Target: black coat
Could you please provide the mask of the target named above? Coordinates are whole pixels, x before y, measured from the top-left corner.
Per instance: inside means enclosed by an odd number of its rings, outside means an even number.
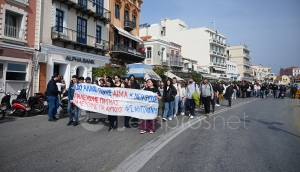
[[[45,94],[47,96],[58,96],[59,93],[58,88],[56,84],[56,81],[53,79],[52,79],[48,82]]]
[[[232,86],[228,86],[226,89],[225,94],[225,96],[231,96],[233,93],[233,87]]]
[[[163,101],[166,102],[170,102],[175,100],[175,96],[177,95],[177,91],[175,87],[172,85],[171,84],[168,90],[166,86],[164,88],[163,97]]]

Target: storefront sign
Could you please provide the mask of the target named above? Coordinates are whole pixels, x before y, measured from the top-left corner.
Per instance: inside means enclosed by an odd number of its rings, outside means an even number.
[[[157,117],[158,109],[158,100],[156,94],[152,92],[148,91],[132,89],[120,88],[114,88],[102,87],[95,85],[87,84],[78,84],[75,91],[73,100],[75,105],[81,109],[95,112],[107,115],[124,116],[129,116],[140,119],[154,119]]]
[[[95,64],[95,60],[86,59],[72,56],[67,56],[66,59],[68,61],[74,61],[80,63],[82,63]]]

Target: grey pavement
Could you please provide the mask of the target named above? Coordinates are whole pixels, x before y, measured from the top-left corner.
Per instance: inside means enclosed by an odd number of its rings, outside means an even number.
[[[203,111],[197,112],[197,118],[191,120],[187,117],[180,116],[171,122],[162,123],[158,117],[157,131],[153,134],[147,133],[143,135],[139,134],[139,129],[135,128],[123,129],[122,127],[109,133],[104,121],[105,115],[98,115],[103,119],[98,123],[91,123],[83,122],[86,113],[82,111],[81,124],[77,126],[66,126],[68,119],[64,118],[54,122],[47,122],[47,116],[34,116],[25,118],[9,117],[0,122],[0,158],[1,162],[0,171],[110,171],[122,169],[126,163],[133,159],[131,155],[145,157],[137,161],[136,168],[131,171],[265,171],[300,171],[299,161],[300,157],[300,123],[299,104],[298,100],[285,99],[281,100],[253,98],[233,100],[233,104],[239,104],[230,109],[226,108],[227,102],[221,102],[224,106],[216,107],[216,115],[203,119]],[[161,143],[161,145],[153,148],[152,154],[140,154],[149,148],[149,143]],[[192,120],[190,127],[183,128],[181,124],[188,124]],[[238,122],[240,119],[240,123],[231,123],[227,125],[227,122]]]

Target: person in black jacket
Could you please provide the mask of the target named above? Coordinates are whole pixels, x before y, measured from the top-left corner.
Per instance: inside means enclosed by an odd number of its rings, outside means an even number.
[[[227,107],[231,107],[231,102],[233,91],[233,86],[229,83],[228,82],[228,87],[226,89],[225,93],[225,97],[228,101],[228,103],[229,103]]]
[[[173,115],[173,111],[175,104],[175,96],[177,95],[177,91],[175,87],[173,86],[172,81],[171,79],[168,79],[165,84],[164,89],[163,95],[164,107],[164,112],[162,120],[165,121],[169,113],[169,120],[172,120],[174,113]]]
[[[291,85],[290,89],[291,95],[291,99],[295,99],[296,94],[297,90],[297,88],[295,86]]]
[[[130,75],[129,77],[129,81],[131,82],[130,88],[135,89],[140,89],[140,85],[138,84],[134,75]]]
[[[45,94],[49,102],[48,119],[48,121],[54,122],[58,119],[55,116],[57,112],[57,110],[59,106],[58,96],[59,92],[56,82],[59,79],[57,74],[55,74],[49,82],[48,82]]]
[[[279,88],[277,84],[278,83],[273,83],[275,84],[271,87],[273,88],[274,100],[276,98],[277,99],[279,94],[278,90],[279,92]]]

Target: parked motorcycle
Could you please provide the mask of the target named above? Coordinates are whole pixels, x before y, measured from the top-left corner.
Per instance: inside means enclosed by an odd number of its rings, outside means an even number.
[[[61,99],[61,103],[60,107],[61,105],[61,111],[60,109],[59,116],[60,118],[65,117],[63,116],[69,112],[67,112],[68,106],[68,89],[65,89],[63,93],[63,95]]]
[[[11,96],[10,93],[6,93],[4,90],[0,89],[6,95],[2,98],[1,103],[1,114],[2,114],[1,118],[5,118],[4,117],[9,115],[14,114],[18,115],[22,117],[26,117],[31,109],[26,99],[21,98],[21,96],[20,95],[25,93],[22,93],[22,91],[17,91],[21,94],[18,95],[16,93],[12,95],[17,95],[17,98],[12,101],[12,104],[10,104],[10,100]]]

